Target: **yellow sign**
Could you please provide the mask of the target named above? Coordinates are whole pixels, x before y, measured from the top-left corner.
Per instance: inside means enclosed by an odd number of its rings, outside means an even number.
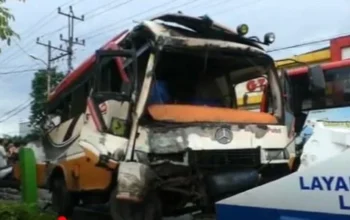
[[[350,128],[350,121],[325,121],[323,122],[324,126],[329,127],[343,127]]]

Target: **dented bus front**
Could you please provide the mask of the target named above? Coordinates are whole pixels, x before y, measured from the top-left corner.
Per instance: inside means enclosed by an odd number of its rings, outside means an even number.
[[[235,194],[260,184],[263,178],[279,177],[289,171],[288,164],[295,148],[290,140],[290,132],[285,125],[284,102],[273,59],[265,52],[259,41],[245,36],[216,23],[207,17],[191,17],[179,14],[166,14],[141,23],[129,32],[124,32],[106,45],[74,72],[67,76],[50,97],[49,114],[59,115],[62,111],[55,111],[64,104],[69,103],[63,110],[75,109],[75,104],[81,111],[71,118],[61,116],[58,123],[48,129],[42,143],[46,159],[53,168],[45,171],[55,197],[59,199],[62,185],[70,196],[64,195],[64,199],[76,197],[84,203],[94,202],[106,202],[106,195],[110,194],[111,213],[114,219],[139,219],[129,209],[135,202],[149,212],[140,214],[148,220],[158,219],[159,215],[171,215],[198,210],[213,212],[214,203],[219,199]],[[239,83],[259,77],[265,77],[269,85],[264,89],[264,106],[259,113],[240,109],[235,88]],[[56,201],[57,210],[68,209],[66,204],[74,205],[72,201],[60,204]],[[73,94],[73,99],[66,100],[67,95]],[[74,78],[79,84],[75,87],[72,82]],[[80,85],[83,93],[75,92]],[[85,99],[84,108],[78,102]],[[74,97],[83,94],[84,98]],[[194,204],[190,209],[187,204]],[[97,177],[93,182],[91,176]]]
[[[163,205],[163,213],[172,214],[184,208],[186,203],[194,203],[194,208],[212,207],[216,200],[245,190],[253,187],[261,182],[261,177],[281,177],[289,172],[289,162],[294,152],[294,147],[290,137],[290,132],[285,125],[284,105],[280,86],[273,60],[254,42],[245,43],[206,37],[207,33],[194,37],[196,30],[191,31],[152,21],[145,21],[128,40],[133,41],[139,36],[149,36],[153,46],[144,69],[137,71],[145,73],[139,90],[135,94],[139,94],[133,114],[131,129],[126,152],[118,151],[116,160],[120,162],[117,183],[122,182],[117,188],[116,197],[120,200],[142,201],[150,190],[149,186],[156,182],[158,195]],[[254,112],[238,109],[236,93],[233,91],[236,84],[256,77],[265,77],[270,83],[266,89],[268,112]],[[159,99],[155,101],[151,98],[157,95]],[[168,95],[163,94],[168,88]],[[159,178],[148,178],[154,175]]]

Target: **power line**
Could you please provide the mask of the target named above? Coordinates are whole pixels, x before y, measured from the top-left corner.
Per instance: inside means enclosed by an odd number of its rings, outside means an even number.
[[[119,7],[128,3],[134,0],[128,0],[128,1],[118,4],[98,13],[95,14],[91,17],[87,19],[92,19],[90,18],[95,17],[108,11],[111,11],[112,9],[119,8]],[[50,32],[45,34],[41,35],[41,37],[53,34],[58,32],[68,27],[68,25],[64,25],[66,26],[61,27]],[[10,55],[7,59],[2,62],[4,62],[8,60],[16,55],[16,53]],[[73,5],[78,4],[78,2],[86,1],[84,0],[80,0]],[[103,5],[103,6],[96,7],[97,9],[107,5]],[[173,2],[178,0],[174,0],[170,2]],[[69,3],[65,3],[66,6]],[[92,11],[92,10],[88,12],[91,13]],[[33,47],[35,45],[34,43]],[[193,0],[196,1],[198,0]]]
[[[10,54],[9,56],[5,57],[5,59],[0,62],[1,64],[6,63],[8,63],[12,58],[16,58],[16,56],[20,51],[20,50],[18,51],[14,50],[15,52]],[[36,44],[31,44],[33,45],[29,48],[26,49],[28,50],[32,49],[35,45]]]
[[[106,12],[119,7],[132,1],[133,0],[129,0],[129,1],[110,7],[107,9],[98,13],[95,14],[91,17],[95,17]],[[41,35],[41,37],[53,34],[59,32],[69,26],[67,25],[64,26],[59,28],[55,30],[45,34]],[[17,52],[13,53],[6,58],[0,63],[4,63],[6,62],[12,58],[14,58],[18,52],[17,50]],[[179,1],[177,0],[173,0],[152,8],[149,10],[153,10],[160,7],[167,5],[171,2]],[[191,1],[184,4],[184,5],[193,3],[194,2],[199,0],[193,0]],[[78,4],[78,2],[81,2],[85,0],[80,0],[74,4]],[[136,16],[142,14],[146,12],[142,12],[143,13],[136,14]],[[66,5],[68,4],[66,1],[66,3],[62,5]],[[101,6],[94,8],[101,8]],[[93,11],[89,11],[90,14]],[[35,44],[33,44],[33,46],[31,48],[35,46]],[[38,30],[38,28],[34,28],[37,30]],[[103,6],[105,6],[104,4]],[[145,11],[147,12],[149,11]],[[52,14],[51,12],[50,14]],[[90,17],[89,19],[91,19]],[[39,21],[38,23],[40,23]],[[110,26],[109,24],[108,26]],[[33,29],[32,27],[31,29]],[[132,19],[132,16],[131,17]]]
[[[29,57],[33,56],[29,54],[24,48],[19,45],[21,44],[18,44],[15,40],[15,45],[19,48],[20,48],[21,51]],[[38,66],[38,63],[37,62],[39,61],[35,60],[34,60]]]
[[[0,118],[0,123],[2,123],[17,115],[28,107],[30,106],[33,101],[33,99],[32,101],[30,97],[29,99],[17,106],[11,110],[3,114]],[[5,117],[7,118],[4,118]]]
[[[177,1],[179,0],[171,0],[159,5],[153,7],[138,13],[136,13],[130,16],[123,18],[116,22],[113,22],[113,24],[108,24],[101,27],[97,29],[91,31],[80,36],[88,36],[90,37],[86,37],[86,39],[91,39],[102,34],[108,32],[106,31],[102,31],[101,33],[101,30],[105,30],[112,29],[114,30],[118,28],[124,27],[128,24],[120,25],[121,21],[122,22],[131,20],[140,15],[146,14],[149,12],[167,5],[169,5],[169,3],[172,3]],[[171,10],[188,5],[200,0],[192,0],[192,1],[181,4],[170,8],[166,9],[167,11]],[[89,35],[89,33],[95,33],[94,35],[90,36]],[[163,10],[162,13],[164,13]]]
[[[22,36],[26,34],[31,34],[33,29],[35,28],[36,32],[37,31],[41,28],[48,24],[54,17],[57,17],[58,15],[53,13],[57,10],[55,9],[49,13],[42,17],[35,23],[32,25],[22,33],[19,34]],[[70,0],[58,6],[62,8],[70,4],[73,5],[75,5],[81,2],[85,0],[79,0],[76,2],[72,4],[72,1]],[[45,22],[45,23],[38,27],[35,26],[37,26],[41,23],[45,21],[48,18],[52,17],[53,14],[53,18],[52,18]],[[27,32],[29,33],[26,33]]]
[[[17,106],[11,110],[4,113],[3,114],[0,118],[2,118],[7,115],[13,112],[17,109],[21,107],[26,103],[32,99],[30,98],[28,98],[28,99]]]
[[[89,17],[88,17],[84,20],[89,20],[93,18],[104,13],[120,7],[134,0],[128,0],[128,1],[112,6],[114,5],[111,5],[112,2],[116,2],[114,1],[116,0],[109,2],[108,3],[98,7],[94,8],[87,12],[83,13],[85,16],[89,14],[93,14],[94,15]],[[64,26],[58,28],[52,31],[45,33],[42,35],[40,36],[42,37],[54,34],[68,27],[68,25],[64,25]],[[94,14],[95,13],[92,13],[101,8],[107,7],[105,6],[109,6],[108,9],[104,10],[99,13]],[[85,1],[83,0],[82,0],[80,1]]]
[[[111,3],[116,1],[114,0],[110,2],[109,2],[106,4],[91,10],[85,13],[86,19],[87,20],[89,20],[97,16],[112,10],[120,7],[131,2],[132,1],[134,0],[128,0],[120,3],[113,6]],[[94,14],[93,12],[105,7],[108,6],[108,9],[105,10],[100,13],[98,13]],[[94,15],[91,16],[87,16],[91,13]]]
[[[100,35],[113,31],[118,28],[123,28],[127,26],[127,24],[121,25],[120,26],[120,22],[131,19],[141,14],[143,14],[156,8],[151,8],[151,9],[128,17],[118,21],[119,22],[112,22],[116,24],[110,24],[103,26],[98,29],[100,31],[94,31],[94,30],[87,33],[82,35],[80,35],[86,37],[87,40],[92,39]],[[184,3],[180,5],[169,8],[165,10],[158,14],[164,13],[167,11],[177,9],[186,6],[195,2],[200,1],[198,0],[192,0],[192,1]],[[258,1],[250,2],[236,6],[236,8],[240,8],[245,7],[253,3],[255,3],[264,0],[256,0]],[[194,7],[190,7],[190,9],[192,9],[203,6],[204,5],[195,5]],[[209,7],[213,4],[209,4],[208,6],[203,8],[205,8]],[[146,18],[142,18],[142,20],[148,19],[148,17],[144,17]],[[93,35],[89,36],[89,34],[88,33],[94,33]],[[164,5],[160,5],[155,7],[158,8],[159,6],[163,6]],[[105,30],[106,31],[101,31],[101,30]],[[151,16],[154,17],[156,16]],[[117,28],[116,26],[117,24]]]
[[[18,69],[20,67],[24,67],[29,68],[33,66],[31,65],[25,64],[27,65],[23,65],[9,66],[2,66],[1,69]]]
[[[0,75],[6,75],[20,73],[29,72],[38,71],[41,69],[23,69],[25,70],[10,71],[4,72],[0,72]]]
[[[0,123],[2,123],[17,115],[23,111],[31,105],[31,102],[28,103],[24,106],[21,108],[20,108],[12,114],[10,115],[4,119],[0,120]]]
[[[56,11],[56,10],[57,9],[53,10],[45,16],[44,16],[37,21],[37,22],[32,25],[27,29],[21,33],[20,34],[21,37],[24,38],[24,36],[28,36],[28,35],[32,34],[32,30],[34,29],[37,31],[39,30],[51,22],[54,18],[58,16],[59,15],[52,13]],[[1,63],[5,63],[6,62],[17,55],[16,54],[21,51],[16,51],[15,49],[15,52],[10,54],[5,60],[2,60]],[[57,7],[61,7],[62,8],[71,3],[73,3],[70,1],[68,1],[63,4]],[[84,1],[86,0],[79,0],[74,3],[71,5],[75,5]],[[27,46],[29,42],[33,42],[31,41],[33,40],[26,38],[26,44]],[[54,34],[55,33],[63,29],[68,26],[65,26],[65,27],[55,30]],[[35,46],[33,43],[31,48]],[[45,22],[44,24],[40,24],[43,22]],[[45,35],[44,33],[43,37]],[[49,18],[48,20],[46,19]]]
[[[40,36],[42,37],[56,33],[68,27],[68,25],[66,25],[64,26],[59,28],[55,30],[48,33],[46,33]],[[10,54],[5,60],[0,61],[0,63],[4,63],[10,60],[16,56],[20,51],[16,51],[15,49],[15,52]],[[38,30],[43,27],[50,22],[53,18],[52,18],[45,23],[45,24],[40,26],[40,28],[35,28],[35,24],[32,28],[27,29],[31,31],[33,29]],[[78,1],[72,4],[71,6],[75,5],[84,1],[86,0],[78,0]],[[63,4],[60,6],[58,7],[62,7],[67,5],[71,2],[68,1],[67,2]],[[36,23],[36,25],[41,24],[39,23],[43,21],[43,18]],[[31,48],[32,48],[36,45],[34,44],[33,43]],[[53,15],[52,11],[49,15],[49,17],[52,13]],[[23,31],[22,36],[24,33]],[[109,10],[108,8],[107,10]],[[102,13],[104,13],[103,11]],[[28,32],[30,33],[32,32]]]
[[[279,51],[301,47],[309,45],[316,44],[324,42],[331,41],[332,39],[345,36],[350,35],[350,33],[345,33],[343,34],[342,34],[326,38],[312,41],[302,43],[289,46],[273,49],[266,51],[269,53]]]

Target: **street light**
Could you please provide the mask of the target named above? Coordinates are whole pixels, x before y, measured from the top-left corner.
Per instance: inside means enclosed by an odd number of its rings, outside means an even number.
[[[29,54],[29,55],[32,59],[37,60],[41,62],[46,66],[47,70],[47,94],[48,98],[51,90],[51,73],[50,75],[51,68],[49,64],[49,63],[46,62],[40,58],[37,57],[33,55]]]
[[[33,55],[29,54],[29,55],[32,59],[37,60],[41,62],[47,67],[48,67],[48,63],[41,59]]]

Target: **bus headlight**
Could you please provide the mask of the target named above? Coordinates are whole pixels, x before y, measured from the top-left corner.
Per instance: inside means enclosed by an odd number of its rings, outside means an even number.
[[[264,43],[268,45],[273,43],[275,40],[275,34],[271,32],[267,33],[266,33],[264,37]]]
[[[249,30],[248,25],[244,24],[242,24],[238,26],[237,29],[237,33],[241,36],[243,36],[247,34]]]

